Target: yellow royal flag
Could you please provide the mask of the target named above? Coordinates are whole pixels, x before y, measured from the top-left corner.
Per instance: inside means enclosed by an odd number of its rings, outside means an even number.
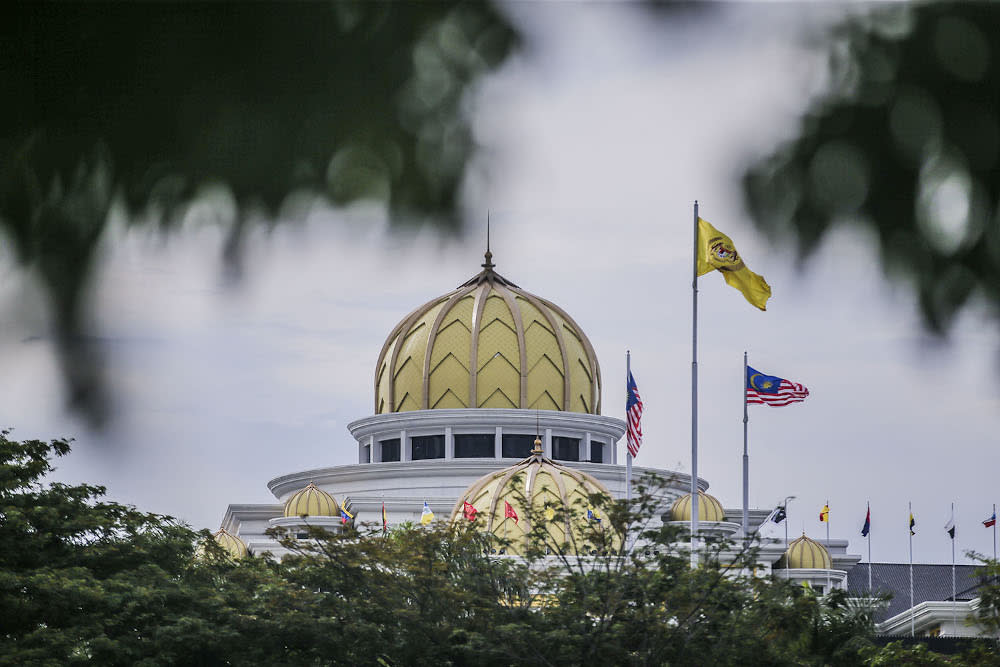
[[[771,289],[763,277],[751,271],[744,263],[735,248],[730,238],[716,229],[708,222],[699,217],[698,222],[699,233],[698,244],[697,275],[701,276],[713,270],[717,270],[721,272],[727,284],[741,291],[749,303],[762,310],[766,310],[766,303],[771,295]]]

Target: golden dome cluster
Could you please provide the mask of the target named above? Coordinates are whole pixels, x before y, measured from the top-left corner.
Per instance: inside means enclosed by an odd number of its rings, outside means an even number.
[[[536,447],[531,456],[508,468],[485,475],[471,485],[458,500],[451,514],[451,522],[467,521],[463,506],[467,502],[477,509],[475,521],[478,529],[491,533],[497,538],[510,541],[506,554],[523,556],[531,529],[531,516],[543,518],[552,544],[588,552],[596,546],[586,543],[594,528],[609,531],[599,505],[591,505],[590,498],[596,494],[611,499],[611,494],[603,484],[591,475],[562,465],[543,456],[539,440],[535,440]],[[518,519],[507,516],[506,507],[508,502]]]
[[[721,522],[725,520],[724,506],[713,496],[699,490],[699,521]],[[690,521],[692,512],[691,505],[691,493],[678,497],[671,507],[670,514],[672,521]]]
[[[284,517],[300,517],[304,516],[329,517],[340,516],[339,504],[333,496],[310,482],[307,486],[294,494],[286,501],[284,508]]]
[[[792,541],[785,552],[773,567],[776,569],[833,569],[831,554],[825,546],[804,535]]]
[[[515,408],[554,410],[600,414],[600,371],[595,351],[585,334],[567,313],[548,301],[531,294],[494,272],[489,250],[481,272],[456,289],[417,308],[393,329],[383,346],[376,365],[375,390],[375,414],[427,409],[462,408]]]

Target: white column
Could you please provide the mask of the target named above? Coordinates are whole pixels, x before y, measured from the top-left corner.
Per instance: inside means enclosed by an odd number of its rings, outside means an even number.
[[[454,459],[454,440],[452,427],[445,427],[445,459]]]
[[[586,431],[584,439],[581,442],[580,460],[589,462],[591,459],[591,433]]]
[[[495,458],[498,459],[502,458],[502,426],[495,426]]]
[[[546,428],[544,432],[543,450],[545,457],[552,458],[552,428]]]
[[[375,442],[373,437],[372,454],[372,462],[382,462],[382,449],[381,442]]]
[[[412,446],[405,429],[400,431],[400,461],[412,461]]]
[[[618,455],[617,453],[618,441],[612,441],[610,445],[610,455],[612,459],[611,463],[614,465],[618,465]]]

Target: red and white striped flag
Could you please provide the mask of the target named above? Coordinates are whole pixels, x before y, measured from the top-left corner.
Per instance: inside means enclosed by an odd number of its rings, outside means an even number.
[[[641,418],[643,410],[643,403],[639,394],[635,380],[630,371],[628,372],[626,409],[627,423],[627,449],[634,459],[637,455],[642,442]]]

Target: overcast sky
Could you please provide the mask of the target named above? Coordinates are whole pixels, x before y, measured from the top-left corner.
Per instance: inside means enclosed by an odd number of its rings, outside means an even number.
[[[751,505],[768,508],[790,494],[790,533],[823,536],[817,513],[829,499],[832,537],[850,538],[852,553],[867,554],[859,532],[869,498],[872,506],[874,561],[907,560],[907,502],[912,500],[917,523],[913,557],[920,562],[950,562],[950,543],[943,529],[951,501],[956,503],[958,549],[992,553],[992,532],[981,526],[996,501],[1000,405],[997,354],[1000,332],[978,312],[968,312],[943,346],[923,334],[911,292],[886,282],[866,238],[848,228],[835,233],[801,273],[788,247],[773,247],[754,231],[742,206],[737,180],[747,162],[794,132],[796,117],[823,83],[825,59],[812,38],[844,9],[803,5],[718,5],[716,11],[663,22],[621,6],[517,3],[508,11],[527,36],[527,48],[470,99],[477,139],[484,145],[468,182],[465,237],[443,240],[430,231],[389,235],[383,213],[369,206],[341,212],[317,207],[306,221],[251,235],[246,279],[237,287],[224,286],[219,258],[222,230],[194,215],[182,233],[164,239],[151,230],[117,225],[108,235],[98,288],[96,334],[109,346],[117,415],[109,431],[94,434],[62,410],[60,377],[29,280],[0,251],[0,423],[15,427],[14,438],[75,436],[75,452],[59,464],[58,479],[106,484],[112,498],[215,529],[229,503],[273,502],[265,483],[282,473],[355,462],[356,449],[345,425],[373,412],[373,367],[385,336],[408,311],[458,285],[480,269],[487,208],[492,216],[494,260],[500,273],[568,311],[592,339],[603,370],[605,414],[621,418],[626,348],[645,403],[644,444],[636,464],[690,471],[691,253],[692,200],[700,200],[702,216],[731,236],[750,267],[767,278],[775,294],[763,314],[713,273],[699,280],[700,474],[727,508],[741,503],[742,353],[756,369],[808,385],[810,399],[786,408],[751,407]]]

